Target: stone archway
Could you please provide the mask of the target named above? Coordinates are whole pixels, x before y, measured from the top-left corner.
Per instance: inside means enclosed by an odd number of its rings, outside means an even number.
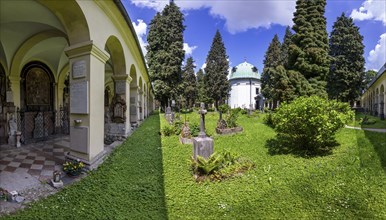
[[[105,91],[105,99],[110,97],[110,93],[106,93],[106,89],[112,87],[112,91],[113,95],[111,100],[108,100],[108,105],[107,107],[105,101],[105,143],[111,143],[116,140],[121,140],[122,137],[126,137],[131,131],[131,126],[127,116],[128,114],[126,110],[127,108],[127,103],[129,95],[128,82],[129,78],[126,72],[126,67],[125,58],[122,46],[118,38],[114,36],[110,36],[107,40],[106,44],[105,49],[110,55],[110,59],[106,62],[105,67],[105,85],[107,84]]]

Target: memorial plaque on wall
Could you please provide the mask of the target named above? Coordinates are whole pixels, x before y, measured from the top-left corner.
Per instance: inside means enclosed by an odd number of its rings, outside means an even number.
[[[80,82],[74,82],[71,84],[70,91],[70,111],[71,113],[80,114],[87,114],[89,113],[88,96],[88,81],[82,81]]]
[[[126,82],[124,81],[116,81],[115,84],[115,90],[116,94],[125,94],[126,90]]]
[[[86,61],[82,61],[84,60],[80,61],[77,61],[73,63],[72,70],[72,75],[73,79],[85,77],[87,73],[87,66]]]
[[[6,94],[6,102],[10,103],[13,102],[13,95],[12,91],[7,91]]]
[[[70,144],[71,150],[79,152],[88,154],[89,153],[88,142],[88,135],[89,137],[88,127],[79,126],[73,127],[73,125],[70,129],[71,136],[70,137]]]

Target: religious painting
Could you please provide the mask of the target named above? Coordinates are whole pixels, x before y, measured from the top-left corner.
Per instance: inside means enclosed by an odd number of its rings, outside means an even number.
[[[50,80],[47,72],[45,71],[41,68],[37,67],[33,67],[27,72],[26,77],[26,94],[25,92],[26,98],[26,104],[29,105],[50,105],[51,96],[50,89]]]

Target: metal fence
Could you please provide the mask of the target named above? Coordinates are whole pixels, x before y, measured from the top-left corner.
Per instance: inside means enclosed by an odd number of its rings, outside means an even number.
[[[17,122],[18,130],[21,131],[21,142],[27,144],[27,143],[45,140],[51,136],[60,134],[67,135],[69,134],[69,117],[68,108],[60,107],[58,111],[26,111],[22,109],[17,108]]]

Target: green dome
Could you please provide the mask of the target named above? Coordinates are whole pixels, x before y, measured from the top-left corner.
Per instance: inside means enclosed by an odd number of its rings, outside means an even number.
[[[240,64],[232,69],[232,72],[230,76],[229,80],[236,79],[247,78],[260,79],[260,75],[258,72],[258,71],[252,64],[248,63],[245,60],[245,62]]]

